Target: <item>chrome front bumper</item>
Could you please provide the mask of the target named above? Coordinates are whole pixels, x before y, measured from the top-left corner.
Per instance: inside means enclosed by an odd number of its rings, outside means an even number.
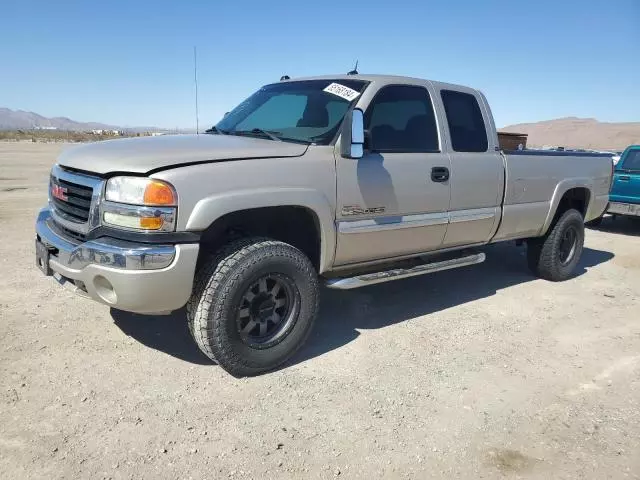
[[[174,245],[147,245],[131,243],[105,237],[100,239],[83,243],[75,243],[62,237],[59,233],[59,229],[54,222],[49,209],[45,208],[40,211],[36,224],[36,232],[41,241],[46,245],[58,251],[58,262],[70,268],[81,269],[90,264],[96,264],[114,268],[119,268],[129,270],[147,270],[164,268],[170,265],[175,257],[176,249]]]
[[[36,224],[37,240],[43,243],[49,252],[49,265],[59,283],[72,284],[76,289],[94,299],[119,309],[141,313],[165,312],[181,308],[187,301],[191,292],[199,248],[199,244],[155,245],[127,242],[106,237],[84,242],[77,241],[65,236],[53,221],[49,208],[44,208],[39,212]]]

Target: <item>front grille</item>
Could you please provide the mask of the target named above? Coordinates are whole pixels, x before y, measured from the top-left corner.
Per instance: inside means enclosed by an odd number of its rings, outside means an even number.
[[[88,221],[90,212],[93,189],[90,187],[60,179],[51,176],[51,200],[53,205],[58,211],[69,219],[76,222],[85,223]]]

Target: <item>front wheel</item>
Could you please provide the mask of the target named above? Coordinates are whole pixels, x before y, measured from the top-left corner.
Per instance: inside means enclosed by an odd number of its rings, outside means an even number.
[[[584,241],[584,226],[582,214],[574,209],[570,209],[563,213],[545,237],[530,239],[528,243],[527,255],[529,266],[534,273],[542,278],[553,281],[561,281],[570,278],[573,274],[582,254]]]
[[[319,302],[319,286],[316,272],[308,258],[299,250],[289,244],[264,238],[243,238],[230,243],[202,265],[197,274],[193,294],[187,305],[188,322],[192,336],[202,352],[235,377],[254,375],[277,367],[293,355],[308,337],[317,314]]]

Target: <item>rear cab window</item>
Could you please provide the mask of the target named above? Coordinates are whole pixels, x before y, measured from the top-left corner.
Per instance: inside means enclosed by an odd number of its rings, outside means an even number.
[[[476,97],[472,94],[450,90],[441,90],[441,98],[443,103],[451,138],[452,148],[455,152],[486,152],[488,148],[488,140],[487,133],[481,110]]]

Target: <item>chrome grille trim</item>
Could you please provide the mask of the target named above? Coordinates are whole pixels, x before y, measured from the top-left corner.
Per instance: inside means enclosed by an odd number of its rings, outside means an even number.
[[[91,201],[87,221],[80,221],[79,219],[65,213],[60,207],[56,207],[57,201],[51,197],[51,180],[49,186],[49,204],[52,216],[56,223],[68,230],[85,235],[95,228],[99,226],[100,222],[99,206],[104,188],[105,181],[101,178],[69,171],[64,169],[56,164],[52,169],[50,178],[55,179],[56,183],[76,185],[92,190]],[[69,202],[72,208],[73,204]]]

